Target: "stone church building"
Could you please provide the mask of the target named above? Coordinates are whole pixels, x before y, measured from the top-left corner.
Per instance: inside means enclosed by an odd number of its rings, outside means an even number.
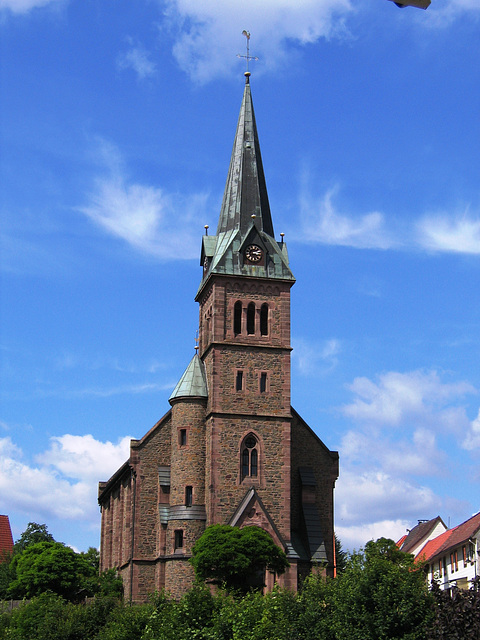
[[[338,475],[338,452],[330,451],[290,405],[291,344],[290,339],[290,290],[295,281],[289,264],[286,243],[275,240],[247,71],[245,87],[216,235],[203,234],[201,250],[202,278],[195,298],[199,305],[199,338],[196,352],[169,398],[170,410],[139,440],[131,440],[130,457],[107,482],[99,483],[101,518],[100,569],[117,568],[123,579],[126,596],[135,601],[144,601],[149,593],[163,588],[178,597],[192,585],[194,571],[188,561],[193,545],[208,525],[219,523],[235,526],[257,525],[266,530],[287,555],[291,565],[283,576],[265,575],[266,586],[270,589],[275,581],[294,590],[314,566],[330,575],[334,574],[334,485]]]

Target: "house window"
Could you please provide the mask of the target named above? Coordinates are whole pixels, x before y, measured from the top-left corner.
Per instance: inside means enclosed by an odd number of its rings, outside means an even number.
[[[239,370],[238,372],[237,370],[236,376],[235,387],[236,391],[242,391],[243,389],[243,371]]]
[[[179,445],[182,446],[186,446],[187,442],[187,430],[185,429],[179,429]]]
[[[259,388],[260,393],[265,393],[267,389],[267,373],[265,372],[260,373]]]
[[[255,333],[255,304],[252,302],[248,305],[247,310],[247,334],[252,335],[256,334]]]
[[[179,549],[183,549],[184,543],[184,534],[183,530],[175,530],[174,535],[174,546],[175,550]]]
[[[253,434],[249,434],[245,439],[242,446],[241,458],[242,480],[249,477],[252,478],[258,476],[258,443],[257,439]]]
[[[234,306],[234,335],[236,336],[240,334],[241,334],[242,316],[242,303],[239,301],[237,301]]]
[[[191,486],[186,486],[185,489],[185,505],[186,507],[190,507],[192,506],[193,498],[193,487]]]
[[[260,332],[262,336],[264,336],[268,335],[268,304],[264,303],[261,307],[260,316]]]

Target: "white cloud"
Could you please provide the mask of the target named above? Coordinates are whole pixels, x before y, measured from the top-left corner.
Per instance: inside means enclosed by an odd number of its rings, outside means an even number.
[[[454,403],[464,396],[475,392],[473,386],[466,382],[450,383],[442,383],[437,372],[412,371],[407,373],[389,372],[380,375],[376,383],[365,377],[356,378],[350,387],[355,396],[353,403],[343,406],[342,413],[358,422],[397,427],[407,422],[426,425],[435,424],[447,430],[462,427],[468,422],[462,407],[447,406],[450,401]]]
[[[23,512],[29,520],[47,521],[54,518],[88,521],[92,523],[98,521],[98,509],[96,505],[96,497],[98,480],[107,480],[122,463],[128,458],[130,438],[124,437],[116,443],[97,441],[91,435],[81,436],[65,435],[60,437],[52,438],[49,450],[37,456],[35,466],[22,461],[22,451],[8,438],[0,438],[0,512]]]
[[[338,339],[332,338],[317,344],[308,343],[304,338],[294,338],[292,342],[293,349],[292,354],[292,358],[302,375],[307,375],[327,373],[333,369],[338,363],[338,356],[341,351],[341,344]]]
[[[345,18],[352,10],[351,0],[253,0],[223,0],[221,4],[216,0],[169,0],[166,14],[173,29],[177,30],[176,42],[173,50],[179,66],[198,82],[205,82],[219,75],[227,75],[234,68],[240,69],[240,62],[234,58],[236,53],[244,53],[245,42],[241,34],[245,28],[252,33],[251,54],[261,59],[257,64],[257,69],[279,67],[292,52],[292,45],[312,43],[323,37],[329,38],[346,33]]]
[[[150,53],[140,45],[133,46],[127,51],[119,55],[117,59],[117,64],[120,70],[131,69],[137,74],[139,79],[142,80],[155,74],[157,70],[156,64],[150,60]]]
[[[396,247],[397,243],[386,229],[384,217],[380,212],[372,212],[359,217],[355,217],[340,213],[335,208],[333,201],[338,192],[338,187],[331,188],[319,199],[313,199],[304,187],[301,191],[300,204],[302,220],[303,238],[304,242],[319,242],[325,244],[354,247],[364,249],[387,249]]]
[[[26,13],[32,9],[42,7],[51,4],[62,2],[64,0],[0,0],[0,10],[7,9],[14,13]]]
[[[467,213],[459,217],[451,216],[432,216],[426,217],[419,221],[417,226],[418,232],[418,239],[420,246],[433,251],[470,254],[480,254],[480,217],[469,217]]]
[[[188,197],[177,194],[170,194],[157,187],[135,183],[128,180],[119,151],[112,145],[101,141],[98,153],[99,158],[107,167],[108,175],[95,180],[95,191],[91,194],[89,204],[78,209],[98,226],[111,235],[123,240],[137,250],[163,260],[190,259],[198,256],[198,228],[199,213],[206,208],[207,194],[194,194]]]
[[[480,449],[480,408],[477,417],[471,422],[465,439],[463,443],[463,447],[468,450]]]

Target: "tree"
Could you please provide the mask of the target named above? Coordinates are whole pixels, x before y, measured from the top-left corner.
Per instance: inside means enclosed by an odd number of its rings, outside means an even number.
[[[209,579],[218,584],[224,584],[227,589],[245,591],[252,587],[259,586],[260,578],[262,587],[264,571],[268,570],[281,575],[289,565],[286,555],[273,541],[269,534],[259,527],[251,526],[240,528],[227,525],[213,525],[208,527],[193,547],[193,556],[190,561],[194,568],[196,576],[202,580]]]
[[[400,551],[393,540],[381,538],[375,542],[368,542],[364,552],[353,554],[349,559],[345,570],[333,583],[333,591],[331,604],[332,616],[332,625],[336,640],[424,640],[427,626],[432,617],[432,597],[428,590],[423,567],[415,564],[413,556]]]
[[[9,593],[11,597],[24,597],[31,598],[49,590],[69,600],[76,600],[83,587],[86,579],[94,574],[95,569],[89,565],[87,561],[68,547],[58,542],[41,542],[27,546],[23,552],[15,555],[12,561],[16,574],[15,580],[10,584]]]
[[[49,533],[46,525],[33,522],[29,522],[26,529],[15,543],[14,548],[14,553],[20,553],[30,546],[40,542],[55,542],[53,536]]]
[[[343,573],[346,567],[348,555],[342,548],[341,542],[335,533],[334,539],[335,543],[335,550],[336,568],[337,574]]]

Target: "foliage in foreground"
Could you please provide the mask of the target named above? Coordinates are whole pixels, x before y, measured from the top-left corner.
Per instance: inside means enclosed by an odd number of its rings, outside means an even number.
[[[477,587],[468,592],[455,591],[453,597],[438,589],[428,592],[422,570],[413,565],[412,557],[398,551],[393,541],[381,539],[375,543],[368,543],[364,551],[349,557],[343,573],[337,579],[325,580],[317,574],[309,577],[298,595],[280,588],[264,595],[255,590],[243,595],[222,590],[213,595],[204,584],[197,584],[178,602],[164,593],[156,594],[147,605],[126,605],[116,598],[98,597],[89,605],[75,605],[52,593],[44,593],[10,613],[0,614],[0,640],[126,640],[348,640],[468,640],[480,638],[480,592]]]

